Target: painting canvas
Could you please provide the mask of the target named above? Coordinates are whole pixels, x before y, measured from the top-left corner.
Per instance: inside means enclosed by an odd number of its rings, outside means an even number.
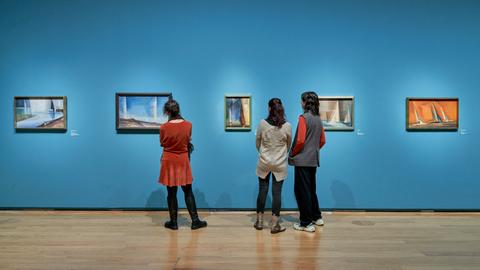
[[[66,130],[67,126],[66,121],[66,117],[67,113],[66,108],[66,97],[14,97],[14,124],[16,129],[41,130]]]
[[[354,97],[350,96],[343,97],[335,96],[324,96],[319,98],[319,111],[325,131],[329,131],[354,131]]]
[[[440,130],[458,130],[459,114],[459,102],[458,98],[407,98],[407,130],[433,130],[431,131]]]
[[[167,116],[163,114],[163,108],[165,103],[172,98],[171,93],[152,94],[136,93],[117,93],[116,98],[116,113],[117,117],[116,122],[117,124],[116,129],[157,129],[168,120]]]
[[[251,130],[251,96],[225,96],[225,130]]]

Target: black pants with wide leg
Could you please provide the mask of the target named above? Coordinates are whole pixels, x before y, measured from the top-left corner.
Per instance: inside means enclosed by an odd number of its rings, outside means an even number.
[[[316,192],[316,167],[300,167],[296,166],[294,169],[295,178],[294,189],[295,195],[299,210],[300,214],[300,226],[306,226],[313,222],[322,217],[320,212],[318,200]]]

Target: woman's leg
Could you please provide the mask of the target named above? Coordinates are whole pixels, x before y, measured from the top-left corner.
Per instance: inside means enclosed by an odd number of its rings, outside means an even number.
[[[265,179],[258,177],[259,183],[259,189],[257,199],[257,218],[255,224],[254,222],[254,227],[258,230],[262,230],[263,228],[263,217],[265,206],[266,199],[268,194],[269,185],[270,173],[264,178]]]
[[[266,200],[268,193],[269,188],[269,184],[270,172],[264,179],[259,177],[258,176],[259,184],[259,190],[257,198],[257,208],[256,212],[259,213],[264,213],[265,206]]]
[[[281,194],[283,183],[283,181],[277,181],[274,175],[272,174],[273,175],[272,180],[272,198],[273,196],[272,205],[272,222],[271,233],[273,234],[285,231],[287,229],[286,228],[280,225],[279,220],[281,205]]]
[[[300,214],[300,226],[304,227],[309,225],[313,220],[311,206],[312,208],[312,201],[310,187],[310,180],[311,182],[309,171],[309,167],[300,167],[296,166],[294,169],[295,175],[295,181],[294,185],[295,195],[297,202]]]
[[[272,180],[272,195],[273,199],[272,202],[272,214],[278,217],[279,215],[280,217],[281,201],[281,195],[283,183],[283,181],[277,181],[274,175],[272,174],[273,175]]]
[[[185,198],[185,202],[187,206],[187,208],[191,217],[192,221],[191,229],[197,229],[208,226],[207,225],[206,221],[201,221],[198,216],[194,195],[192,190],[192,186],[193,185],[189,184],[181,187],[184,193]]]
[[[168,191],[167,200],[169,210],[170,220],[165,223],[165,227],[170,229],[177,230],[178,228],[177,219],[178,211],[178,207],[177,196],[176,196],[178,188],[175,186],[171,187],[167,186],[167,193]]]

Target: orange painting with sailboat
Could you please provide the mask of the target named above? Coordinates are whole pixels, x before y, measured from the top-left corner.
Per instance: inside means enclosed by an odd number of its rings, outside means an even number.
[[[407,129],[412,130],[426,130],[454,130],[458,129],[458,99],[454,98],[449,99],[445,98],[427,99],[423,98],[421,99],[409,98],[407,101]]]

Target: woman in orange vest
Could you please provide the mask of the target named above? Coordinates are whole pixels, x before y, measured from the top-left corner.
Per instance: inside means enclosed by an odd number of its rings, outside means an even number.
[[[174,230],[178,230],[177,218],[178,212],[177,191],[179,185],[184,192],[186,205],[192,220],[191,227],[192,230],[202,228],[207,226],[207,222],[199,220],[194,195],[192,189],[192,183],[193,179],[191,169],[189,157],[189,149],[191,138],[192,126],[191,122],[185,120],[181,117],[179,104],[174,100],[168,100],[164,106],[164,112],[168,117],[168,122],[160,126],[160,143],[163,148],[163,153],[161,159],[161,165],[159,182],[167,187],[168,194],[167,198],[170,220],[165,223],[165,227]]]

